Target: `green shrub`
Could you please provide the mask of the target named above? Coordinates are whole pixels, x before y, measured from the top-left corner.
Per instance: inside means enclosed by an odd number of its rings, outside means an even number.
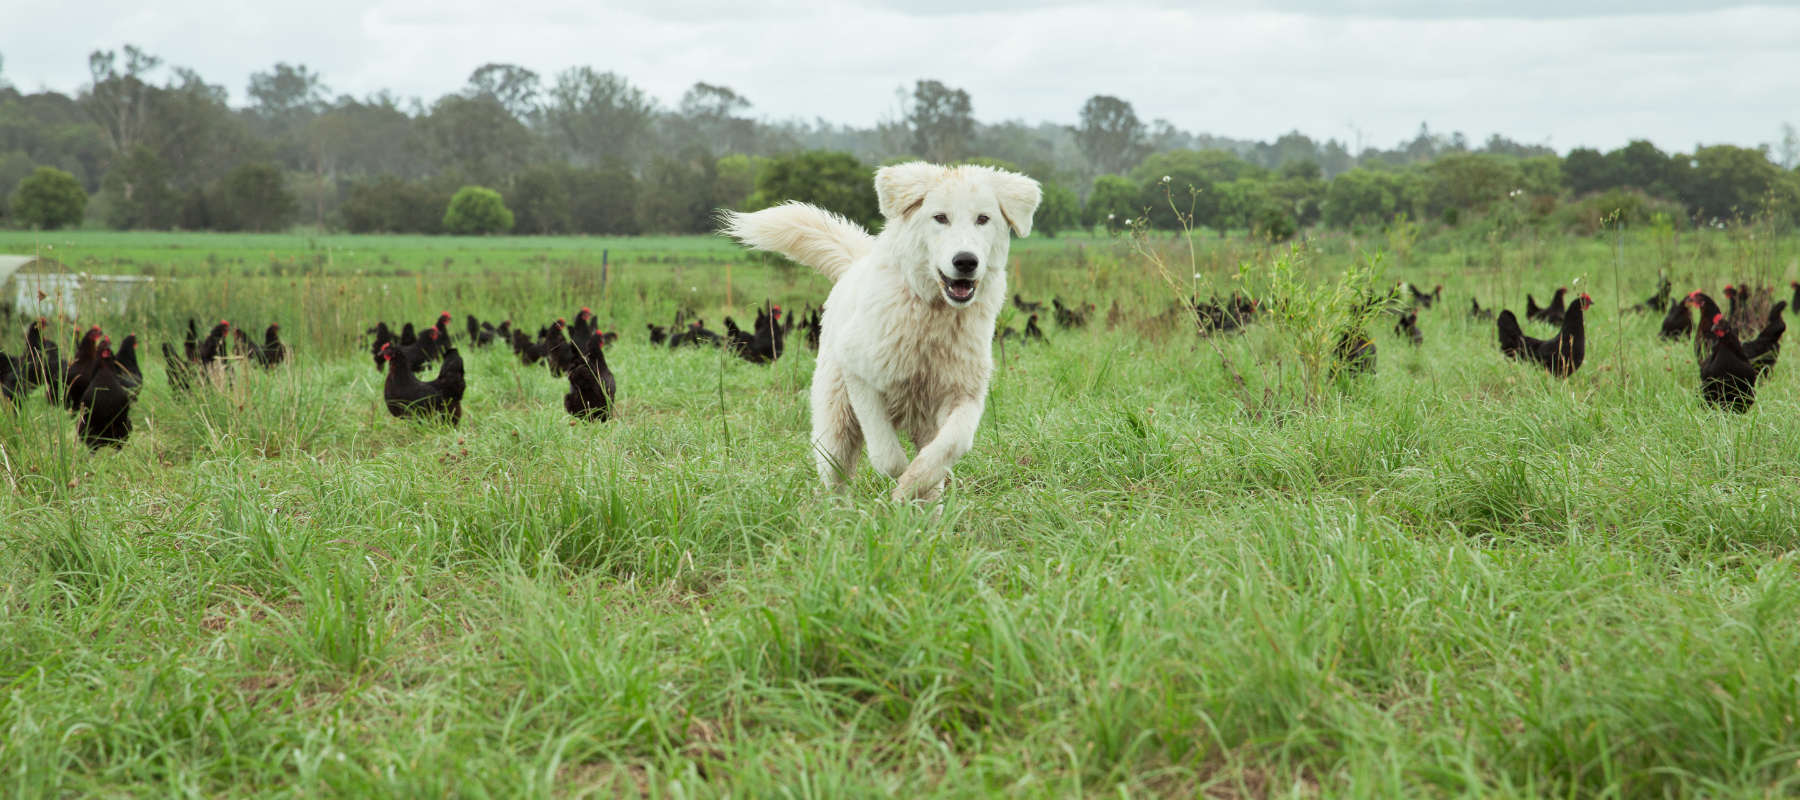
[[[791,201],[807,202],[842,215],[851,221],[870,228],[879,227],[881,219],[873,182],[874,170],[849,153],[821,150],[801,152],[768,160],[757,171],[755,192],[742,203],[745,211],[756,211]]]
[[[220,194],[224,198],[223,208],[208,209],[214,214],[212,228],[217,229],[251,230],[257,232],[282,230],[290,224],[299,209],[297,197],[284,189],[284,176],[279,166],[265,162],[248,162],[235,167],[222,179]]]
[[[570,227],[569,197],[558,167],[539,165],[528,169],[521,175],[514,178],[504,199],[506,206],[514,212],[516,231],[526,234],[557,234],[566,232]]]
[[[1629,227],[1648,227],[1658,214],[1678,222],[1687,220],[1684,208],[1680,203],[1651,196],[1638,189],[1615,188],[1604,192],[1595,193],[1561,205],[1553,213],[1553,221],[1564,229],[1583,235],[1593,235],[1612,228],[1614,220],[1620,221]]]
[[[1292,238],[1298,232],[1295,220],[1285,212],[1271,204],[1265,204],[1255,215],[1252,220],[1251,231],[1253,236],[1273,241],[1285,241]]]
[[[452,195],[444,186],[424,183],[409,183],[392,174],[382,174],[372,182],[352,186],[350,197],[336,210],[346,226],[352,233],[439,233]]]
[[[1033,219],[1034,230],[1041,231],[1045,236],[1054,238],[1058,232],[1079,227],[1081,211],[1078,198],[1074,191],[1055,182],[1043,182],[1042,187],[1042,200]]]
[[[1103,224],[1109,232],[1117,232],[1130,225],[1131,221],[1143,215],[1146,209],[1140,202],[1140,189],[1137,183],[1126,177],[1113,175],[1104,175],[1096,178],[1083,213],[1083,223],[1090,227],[1096,224]]]
[[[54,230],[65,226],[78,227],[83,221],[89,197],[78,181],[70,173],[48,166],[39,166],[31,175],[20,182],[18,199],[13,211],[17,218],[29,226],[46,230]]]
[[[500,194],[493,190],[478,186],[463,186],[452,198],[443,218],[443,227],[449,233],[466,235],[506,233],[514,226],[514,215],[506,207]]]

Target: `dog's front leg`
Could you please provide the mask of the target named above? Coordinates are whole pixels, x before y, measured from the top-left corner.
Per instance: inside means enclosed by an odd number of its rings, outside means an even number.
[[[906,452],[900,443],[894,425],[888,417],[885,399],[872,385],[853,375],[845,374],[844,379],[849,392],[850,402],[860,424],[871,464],[888,478],[897,478],[909,467]]]
[[[892,496],[897,501],[916,499],[929,500],[936,499],[952,465],[970,450],[984,409],[984,402],[978,399],[960,403],[948,413],[933,440],[920,448],[919,453],[900,477]]]

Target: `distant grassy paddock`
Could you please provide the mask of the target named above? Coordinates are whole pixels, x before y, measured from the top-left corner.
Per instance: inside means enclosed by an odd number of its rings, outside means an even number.
[[[1270,331],[1203,341],[1166,312],[1173,292],[1117,241],[1035,240],[1018,252],[1027,297],[1095,301],[1095,324],[1032,347],[1008,342],[975,450],[958,466],[942,519],[879,500],[886,482],[864,467],[849,498],[820,496],[805,443],[811,355],[798,346],[773,367],[647,347],[642,326],[686,307],[714,321],[767,299],[796,307],[828,288],[807,271],[750,261],[717,240],[334,237],[324,266],[301,237],[81,233],[58,245],[72,269],[129,261],[163,270],[154,305],[99,321],[147,334],[148,383],[127,448],[89,456],[64,415],[36,398],[0,415],[0,783],[11,796],[283,795],[777,797],[1788,796],[1800,789],[1800,589],[1792,553],[1800,547],[1800,362],[1780,365],[1744,417],[1702,408],[1688,343],[1658,344],[1655,316],[1619,315],[1668,271],[1678,290],[1750,279],[1783,286],[1799,272],[1794,239],[1725,232],[1609,239],[1439,237],[1394,255],[1389,276],[1446,286],[1446,304],[1419,316],[1426,343],[1415,351],[1379,325],[1379,373],[1309,399],[1294,392]],[[376,318],[425,322],[441,308],[536,326],[583,304],[625,335],[609,356],[622,392],[616,422],[571,426],[558,401],[566,385],[497,351],[469,349],[469,412],[458,430],[394,421],[379,407],[380,376],[356,338]],[[192,315],[255,327],[282,321],[299,362],[190,399],[172,396],[155,352]],[[1499,357],[1491,324],[1467,320],[1468,297],[1515,308],[1577,278],[1594,297],[1587,366],[1565,383]],[[1191,290],[1228,292],[1239,261],[1261,262],[1268,249],[1239,239],[1200,242]],[[1409,243],[1332,236],[1305,254],[1309,274],[1330,277],[1370,250]],[[598,281],[599,247],[622,269]]]

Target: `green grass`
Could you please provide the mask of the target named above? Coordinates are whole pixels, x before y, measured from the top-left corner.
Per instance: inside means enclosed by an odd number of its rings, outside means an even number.
[[[1797,241],[1716,234],[1661,251],[1652,239],[1628,238],[1616,297],[1611,240],[1427,241],[1393,275],[1447,286],[1447,303],[1420,316],[1427,343],[1413,351],[1381,326],[1378,374],[1305,397],[1267,327],[1210,342],[1157,322],[1171,299],[1141,260],[1102,240],[1023,251],[1027,296],[1121,300],[1121,325],[1051,333],[1047,345],[1008,344],[975,448],[958,466],[942,514],[882,501],[887,482],[863,467],[848,498],[820,494],[805,440],[811,355],[802,349],[770,367],[647,347],[641,326],[686,305],[717,319],[724,288],[647,269],[604,286],[574,267],[535,275],[442,272],[406,285],[325,273],[176,282],[108,328],[138,324],[154,347],[189,313],[284,322],[299,363],[192,399],[172,397],[154,355],[129,446],[89,456],[62,413],[35,399],[0,417],[0,786],[10,796],[1264,797],[1268,796],[1765,797],[1800,792],[1800,581],[1800,377],[1783,363],[1743,417],[1702,408],[1688,344],[1658,344],[1655,317],[1618,316],[1668,269],[1681,289],[1753,277],[1786,285]],[[572,426],[557,402],[566,385],[499,352],[467,349],[470,388],[464,424],[457,430],[392,420],[379,406],[380,376],[353,339],[376,316],[423,321],[442,306],[536,324],[586,303],[626,336],[610,357],[622,394],[616,422]],[[1467,297],[1510,306],[1581,276],[1594,297],[1587,365],[1566,383],[1499,357],[1490,325],[1466,319]],[[826,291],[806,273],[740,262],[738,312],[765,295],[795,306]],[[1236,240],[1201,243],[1203,293],[1263,249]],[[1373,242],[1320,241],[1307,269],[1324,279]]]
[[[763,262],[719,236],[459,236],[317,234],[303,227],[287,233],[127,232],[95,230],[38,232],[0,229],[0,254],[40,255],[57,260],[72,270],[96,273],[217,278],[294,275],[476,275],[567,267],[597,268],[603,260],[625,271],[669,265],[720,269],[725,262]],[[1042,237],[1017,241],[1015,249],[1024,252],[1110,242],[1111,238],[1076,232],[1054,239]]]

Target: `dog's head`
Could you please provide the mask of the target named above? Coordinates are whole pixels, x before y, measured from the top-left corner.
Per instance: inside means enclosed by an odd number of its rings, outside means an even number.
[[[896,239],[905,277],[910,288],[924,301],[940,295],[952,308],[963,308],[975,302],[991,270],[998,270],[1003,279],[986,281],[993,291],[1003,292],[1005,263],[1012,233],[1026,237],[1042,194],[1036,181],[1020,175],[983,166],[943,167],[914,161],[878,170],[875,180],[880,209]]]

